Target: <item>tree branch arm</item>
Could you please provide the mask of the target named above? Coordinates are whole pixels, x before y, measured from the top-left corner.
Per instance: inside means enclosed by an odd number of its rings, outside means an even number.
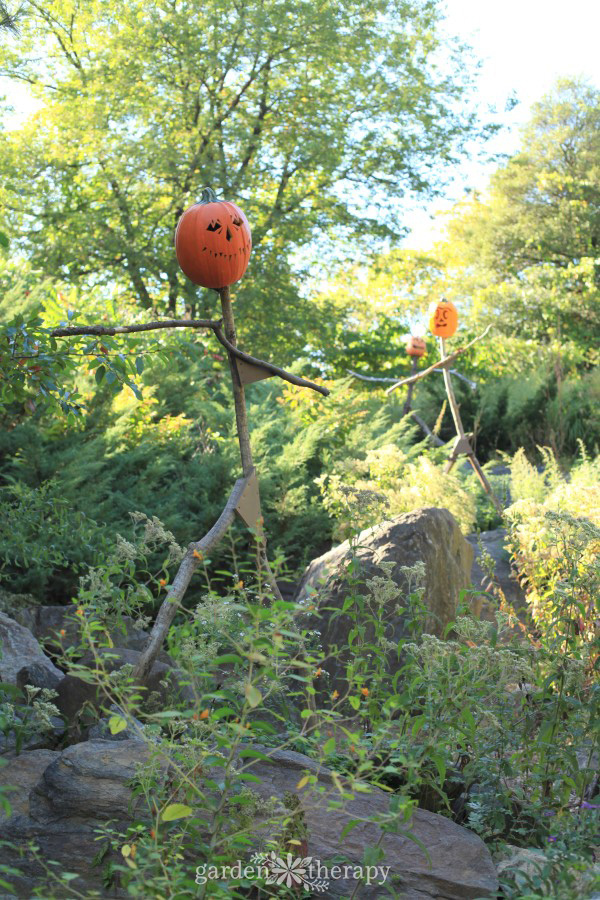
[[[151,330],[173,328],[183,328],[187,327],[213,329],[221,324],[217,321],[208,319],[190,320],[165,319],[160,321],[142,324],[125,326],[111,326],[89,325],[62,327],[54,329],[49,333],[53,337],[64,337],[81,335],[112,336],[119,334],[146,332]]]
[[[210,325],[220,343],[231,353],[249,364],[261,367],[288,382],[298,386],[309,388],[318,392],[325,396],[329,395],[330,391],[323,386],[314,383],[299,376],[294,375],[272,364],[256,358],[242,351],[227,340],[222,330],[220,323]]]
[[[490,323],[481,335],[475,338],[462,348],[460,348],[416,375],[410,377],[397,382],[387,389],[386,393],[390,393],[402,386],[420,380],[432,372],[439,369],[447,369],[456,358],[470,348],[476,343],[486,337],[492,326]]]

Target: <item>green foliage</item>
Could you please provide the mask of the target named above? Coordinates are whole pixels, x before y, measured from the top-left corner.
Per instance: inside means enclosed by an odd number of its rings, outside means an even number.
[[[240,201],[252,225],[254,250],[249,271],[237,293],[237,302],[252,351],[275,350],[285,357],[305,346],[308,334],[316,346],[323,317],[300,289],[305,262],[292,267],[289,253],[311,241],[328,254],[356,234],[370,239],[397,237],[396,205],[406,192],[430,193],[440,184],[434,159],[448,163],[459,156],[464,138],[475,133],[473,115],[458,103],[470,86],[466,49],[441,37],[439,4],[382,0],[367,8],[360,0],[319,5],[278,0],[238,6],[213,0],[185,0],[181,4],[113,1],[98,6],[51,0],[46,4],[26,3],[19,43],[2,47],[4,73],[31,83],[45,106],[20,128],[1,136],[2,182],[8,195],[7,229],[12,243],[45,271],[75,284],[98,285],[106,294],[133,295],[141,308],[210,314],[215,296],[192,286],[178,271],[172,248],[173,230],[183,210],[195,200],[202,186],[210,183],[225,197]],[[362,212],[368,197],[371,212]]]
[[[444,474],[443,468],[416,448],[404,452],[395,444],[386,444],[368,452],[364,460],[350,460],[330,474],[323,476],[319,480],[324,497],[324,505],[337,519],[336,539],[348,537],[356,527],[363,528],[369,527],[387,518],[425,506],[446,507],[456,518],[465,533],[473,531],[476,511],[475,502],[456,474]]]
[[[104,539],[104,530],[84,513],[72,507],[55,481],[48,481],[38,488],[31,488],[22,482],[15,482],[0,489],[4,514],[0,519],[0,578],[16,595],[20,592],[33,592],[40,600],[55,597],[63,599],[65,591],[69,592],[74,580],[101,550]]]
[[[545,469],[540,473],[528,462],[523,452],[516,455],[511,466],[511,488],[515,502],[507,512],[512,550],[518,568],[527,586],[528,598],[534,618],[551,633],[566,615],[571,629],[565,639],[569,644],[591,646],[597,638],[598,604],[600,593],[600,458],[590,459],[585,456],[572,469],[568,477],[562,473],[549,450],[543,451]]]
[[[339,809],[352,796],[380,785],[390,792],[390,813],[376,820],[381,832],[403,832],[415,804],[459,820],[479,833],[501,857],[517,847],[537,848],[534,869],[503,868],[501,880],[508,897],[575,897],[592,878],[590,844],[595,815],[594,803],[582,801],[594,770],[576,760],[578,750],[588,748],[591,757],[600,693],[590,676],[591,647],[572,640],[572,614],[565,604],[552,623],[541,622],[536,644],[522,637],[506,613],[497,612],[495,622],[479,621],[463,609],[448,641],[423,633],[422,566],[409,573],[409,589],[403,594],[386,571],[363,584],[350,566],[344,610],[354,624],[335,659],[346,659],[347,691],[327,689],[328,660],[318,648],[318,632],[307,628],[306,605],[266,601],[259,579],[250,576],[244,585],[231,573],[231,590],[215,592],[205,567],[206,590],[191,610],[181,609],[169,636],[170,649],[188,676],[195,701],[169,703],[158,708],[142,701],[127,669],[108,674],[100,651],[107,635],[95,619],[96,600],[106,615],[119,616],[129,610],[126,593],[104,594],[102,574],[89,589],[82,621],[84,646],[95,654],[94,668],[85,672],[102,686],[107,708],[116,703],[120,712],[112,715],[112,729],[121,729],[123,721],[146,741],[152,755],[138,772],[134,794],[146,800],[152,822],[141,819],[121,834],[107,827],[103,838],[118,852],[106,871],[107,887],[117,874],[132,896],[161,897],[190,890],[194,881],[188,865],[164,865],[164,860],[183,860],[191,852],[197,865],[230,865],[257,850],[293,851],[303,829],[289,814],[302,794],[320,790],[313,775],[299,773],[296,791],[283,804],[267,803],[254,793],[250,762],[269,754],[269,747],[297,749],[332,768],[339,792],[332,800]],[[249,885],[234,876],[199,887],[197,896],[242,896]],[[107,578],[130,577],[128,547],[120,539],[118,552],[105,561]],[[540,487],[520,456],[514,467],[513,487],[534,494]],[[142,543],[167,538],[162,557],[168,561],[173,541],[158,522],[144,524]],[[43,897],[72,896],[57,872],[50,873]],[[389,642],[388,626],[397,615],[403,615],[408,635],[397,645]],[[397,660],[392,678],[380,663],[383,656]],[[166,783],[161,773],[168,760],[170,777]],[[176,559],[162,570],[168,580]],[[67,656],[64,661],[75,673],[80,670]],[[548,477],[557,487],[557,468]]]
[[[9,748],[14,747],[14,752],[18,755],[25,749],[29,740],[50,734],[55,729],[57,718],[60,714],[53,701],[57,696],[55,691],[44,688],[38,688],[28,685],[25,689],[25,699],[14,684],[0,683],[0,731],[6,740]]]

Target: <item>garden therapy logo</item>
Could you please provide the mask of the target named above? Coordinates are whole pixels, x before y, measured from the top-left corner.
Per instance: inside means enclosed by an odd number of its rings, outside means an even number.
[[[277,885],[289,888],[304,888],[316,893],[326,892],[331,880],[345,879],[359,880],[369,885],[373,883],[380,885],[384,884],[390,871],[390,866],[364,866],[349,864],[340,864],[329,867],[310,857],[295,857],[290,853],[280,857],[274,851],[267,853],[254,853],[246,865],[239,860],[231,866],[213,866],[206,864],[197,867],[195,882],[202,885],[210,881],[234,879],[260,880],[269,885]]]
[[[274,852],[268,853],[257,853],[252,856],[251,862],[267,870],[269,874],[264,878],[267,884],[283,885],[289,888],[302,887],[318,892],[325,891],[329,885],[329,880],[312,876],[313,861],[312,857],[294,858],[290,852],[284,858],[280,857]]]

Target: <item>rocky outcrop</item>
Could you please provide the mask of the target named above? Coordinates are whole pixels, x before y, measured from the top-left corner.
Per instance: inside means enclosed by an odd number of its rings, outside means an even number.
[[[365,580],[383,574],[382,563],[391,564],[391,577],[400,590],[381,613],[391,620],[388,637],[394,643],[407,634],[403,616],[395,613],[396,606],[409,589],[409,577],[405,569],[422,561],[425,572],[426,631],[439,636],[454,618],[461,589],[469,587],[473,550],[462,534],[454,517],[446,509],[426,508],[402,515],[364,531],[351,544],[348,540],[312,562],[306,570],[296,593],[297,600],[312,600],[318,607],[321,619],[314,625],[320,632],[324,663],[323,667],[331,676],[330,685],[339,686],[339,673],[346,657],[337,650],[346,646],[353,622],[346,614],[331,616],[331,612],[340,610],[351,591],[366,594]]]
[[[120,896],[119,892],[103,889],[103,866],[93,863],[106,843],[98,840],[97,828],[111,820],[116,829],[125,827],[135,815],[142,813],[141,801],[133,797],[131,783],[139,766],[148,760],[149,751],[137,741],[112,742],[92,741],[75,745],[62,752],[43,750],[26,752],[10,760],[0,771],[0,784],[16,787],[8,794],[12,814],[0,820],[0,841],[9,841],[12,846],[0,846],[0,861],[19,870],[21,874],[7,878],[16,896],[30,898],[36,886],[45,888],[48,897],[62,897],[60,884],[49,879],[48,871],[68,871],[78,875],[72,886],[83,895],[93,891],[104,897]],[[17,849],[26,847],[31,841],[39,848],[36,855],[20,855]],[[57,867],[47,867],[50,860],[60,863]]]
[[[162,706],[172,703],[186,702],[193,703],[195,696],[188,676],[183,672],[166,663],[156,661],[146,679],[144,685],[140,687],[143,695],[142,705],[146,705],[153,695]],[[56,704],[59,710],[68,722],[75,723],[82,709],[102,706],[107,701],[98,685],[84,680],[73,674],[67,674],[58,685]],[[127,666],[135,667],[141,655],[139,651],[116,647],[97,650],[98,657],[108,673]],[[83,656],[79,664],[94,669],[96,665],[95,657],[91,653]]]
[[[259,778],[248,785],[264,802],[274,798],[287,801],[287,808],[281,807],[283,816],[293,819],[291,829],[304,836],[303,854],[329,867],[333,862],[362,865],[365,848],[377,846],[381,838],[381,830],[373,820],[390,820],[390,795],[373,786],[368,793],[348,792],[343,800],[330,771],[302,754],[290,751],[262,748],[268,759],[244,760],[247,772]],[[398,820],[398,833],[386,832],[380,844],[384,856],[376,865],[390,867],[386,880],[405,900],[470,900],[493,896],[497,888],[496,871],[487,847],[478,836],[444,817],[417,808],[408,824]],[[325,897],[350,897],[357,883],[352,877],[330,879]],[[369,886],[363,884],[357,895],[362,900],[388,895],[384,888],[374,882]],[[255,832],[264,843],[272,829],[257,822]],[[290,812],[289,796],[298,798],[299,804]],[[302,786],[305,775],[314,776],[314,782]],[[344,830],[355,820],[359,823],[344,834]]]
[[[0,612],[0,681],[16,684],[18,673],[25,667],[34,663],[47,669],[49,673],[58,678],[62,678],[63,673],[55,667],[51,661],[43,652],[38,642],[30,631],[5,614]]]
[[[392,797],[378,788],[352,793],[349,783],[333,779],[331,771],[300,753],[255,746],[261,758],[238,758],[237,766],[253,778],[242,783],[256,795],[258,802],[252,827],[255,843],[249,852],[264,850],[268,836],[280,835],[283,819],[291,820],[291,828],[303,834],[302,854],[327,867],[340,863],[352,866],[345,876],[331,878],[324,897],[349,897],[356,886],[353,867],[363,865],[365,848],[380,844],[383,855],[376,865],[390,868],[384,881],[408,900],[473,900],[493,896],[497,886],[496,873],[487,849],[479,837],[442,816],[416,809],[407,823],[399,819],[397,834],[390,830],[382,836],[377,821],[390,821]],[[106,843],[97,839],[97,829],[110,819],[116,830],[123,830],[133,818],[146,818],[144,801],[134,796],[131,785],[139,766],[149,762],[152,750],[136,741],[87,741],[60,752],[44,750],[22,753],[0,771],[0,783],[16,786],[11,795],[12,814],[0,821],[0,838],[23,848],[31,840],[39,847],[37,858],[28,854],[23,858],[12,848],[0,846],[0,861],[20,869],[21,875],[9,877],[16,896],[29,898],[42,885],[48,897],[62,897],[59,885],[50,884],[44,864],[53,859],[59,863],[56,872],[67,871],[78,875],[72,886],[84,896],[96,890],[103,897],[121,896],[118,890],[102,887],[103,868],[94,863]],[[382,896],[381,874],[359,888],[357,896],[364,899]],[[219,768],[209,791],[223,775]],[[201,861],[195,857],[189,864],[195,866]],[[358,824],[343,833],[354,820]]]
[[[78,645],[81,641],[81,620],[77,617],[74,606],[45,605],[23,608],[15,611],[14,618],[22,625],[30,630],[35,638],[50,652],[54,653],[69,647]],[[148,632],[138,628],[130,617],[122,616],[117,624],[113,625],[108,631],[111,643],[115,646],[138,651],[143,649],[148,638]],[[170,661],[166,653],[162,650],[159,655],[160,660],[166,662]]]

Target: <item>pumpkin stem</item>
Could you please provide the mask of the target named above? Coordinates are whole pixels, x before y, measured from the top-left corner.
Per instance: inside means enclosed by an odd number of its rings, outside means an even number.
[[[219,201],[213,189],[209,187],[202,188],[200,204],[205,204]]]

